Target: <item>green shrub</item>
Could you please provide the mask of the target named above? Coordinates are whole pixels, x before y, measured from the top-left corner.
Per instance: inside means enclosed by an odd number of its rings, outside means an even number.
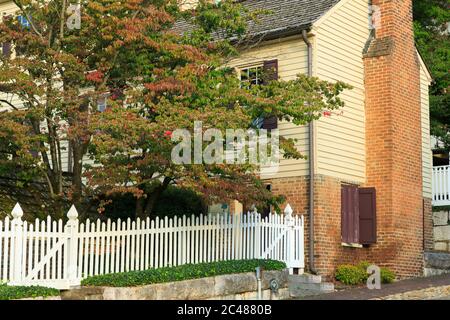
[[[336,274],[335,276],[337,280],[345,284],[350,285],[356,285],[362,283],[366,277],[366,275],[365,271],[361,268],[357,266],[351,265],[341,265],[337,267]]]
[[[336,280],[348,285],[352,285],[361,284],[367,281],[369,275],[367,272],[368,267],[373,264],[367,261],[362,261],[355,265],[342,265],[337,267],[336,274]],[[386,268],[380,268],[381,283],[392,283],[395,279],[395,274],[390,269]]]
[[[179,187],[170,186],[158,197],[151,214],[152,217],[170,217],[186,215],[186,216],[197,215],[203,213],[207,213],[207,207],[201,197],[191,190]],[[126,219],[135,217],[136,207],[136,199],[134,195],[127,193],[106,198],[113,201],[105,206],[104,216],[113,219]]]
[[[85,286],[101,286],[122,287],[137,286],[157,283],[161,283],[178,281],[208,277],[220,275],[250,272],[254,272],[256,267],[260,266],[265,270],[282,270],[286,268],[286,264],[282,262],[270,260],[258,260],[236,260],[196,264],[191,264],[172,267],[168,267],[156,269],[150,269],[142,271],[135,271],[120,273],[101,275],[90,277],[83,280],[81,284]]]
[[[198,215],[202,213],[207,213],[207,207],[200,196],[192,190],[173,186],[169,186],[161,195],[155,205],[152,211],[153,216],[165,217],[166,216],[170,217],[186,215],[187,216],[194,215]]]
[[[30,287],[22,286],[8,286],[5,284],[0,284],[0,300],[6,300],[26,298],[46,297],[51,296],[59,296],[59,290],[56,289],[37,286],[28,286]]]
[[[381,278],[381,282],[384,283],[392,283],[395,279],[395,274],[394,272],[387,268],[380,268]]]
[[[362,269],[366,271],[367,269],[371,264],[370,262],[366,261],[362,261],[358,263],[357,266]]]

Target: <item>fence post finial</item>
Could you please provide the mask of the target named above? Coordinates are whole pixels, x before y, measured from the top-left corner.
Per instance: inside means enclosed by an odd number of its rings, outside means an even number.
[[[289,205],[291,204],[287,204],[286,208],[284,210],[285,215],[287,216],[291,216],[293,212],[293,210],[291,206]]]
[[[11,273],[10,284],[15,285],[22,285],[22,273],[24,267],[22,257],[23,259],[23,237],[23,220],[22,222],[23,211],[19,203],[16,203],[11,213],[13,217],[11,228],[12,233],[11,242]]]
[[[294,230],[295,226],[294,217],[292,216],[293,212],[293,208],[288,203],[284,210],[285,216],[285,222],[287,229],[287,258],[289,269],[289,273],[293,275],[293,267],[291,266],[295,265],[295,232]]]
[[[67,214],[67,216],[69,219],[69,221],[77,220],[78,216],[78,213],[74,205],[72,205]]]
[[[23,211],[19,203],[16,203],[16,204],[13,209],[11,213],[14,219],[21,219],[23,215]]]
[[[72,205],[67,214],[68,219],[69,219],[66,225],[65,231],[67,235],[67,241],[66,246],[68,254],[65,267],[65,278],[68,280],[69,286],[75,285],[79,285],[79,279],[77,279],[78,268],[77,264],[78,248],[77,244],[78,242],[78,213],[75,206]]]

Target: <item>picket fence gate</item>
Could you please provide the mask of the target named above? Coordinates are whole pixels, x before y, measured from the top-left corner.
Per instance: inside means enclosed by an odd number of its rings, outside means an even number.
[[[0,282],[6,282],[10,285],[38,285],[64,289],[79,285],[82,279],[96,275],[215,261],[250,259],[270,259],[284,261],[291,272],[295,267],[302,273],[304,268],[304,216],[292,215],[293,209],[288,205],[284,215],[272,214],[265,218],[255,211],[247,214],[186,216],[173,218],[117,221],[102,221],[79,223],[78,214],[74,206],[68,211],[68,222],[64,226],[62,220],[54,221],[49,217],[44,221],[37,220],[32,224],[22,220],[23,211],[17,203],[12,212],[13,219],[6,217],[4,221],[0,221]]]

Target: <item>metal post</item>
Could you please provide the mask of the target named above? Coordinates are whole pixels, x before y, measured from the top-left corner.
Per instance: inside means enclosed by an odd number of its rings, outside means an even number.
[[[257,285],[257,300],[262,300],[262,294],[261,277],[261,267],[256,267],[256,271]]]

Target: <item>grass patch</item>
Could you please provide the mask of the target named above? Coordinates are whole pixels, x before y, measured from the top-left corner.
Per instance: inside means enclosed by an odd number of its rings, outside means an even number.
[[[60,294],[59,290],[51,288],[36,286],[8,286],[5,284],[0,284],[0,300],[7,300],[27,298],[46,297],[53,296],[57,296]]]
[[[254,272],[256,267],[260,266],[265,270],[282,270],[286,268],[286,263],[272,260],[258,260],[237,260],[214,262],[210,263],[190,264],[173,267],[168,267],[156,269],[150,269],[142,271],[133,271],[122,273],[100,275],[86,278],[80,283],[84,286],[99,286],[122,287],[127,287],[170,282],[210,277],[219,275]]]

